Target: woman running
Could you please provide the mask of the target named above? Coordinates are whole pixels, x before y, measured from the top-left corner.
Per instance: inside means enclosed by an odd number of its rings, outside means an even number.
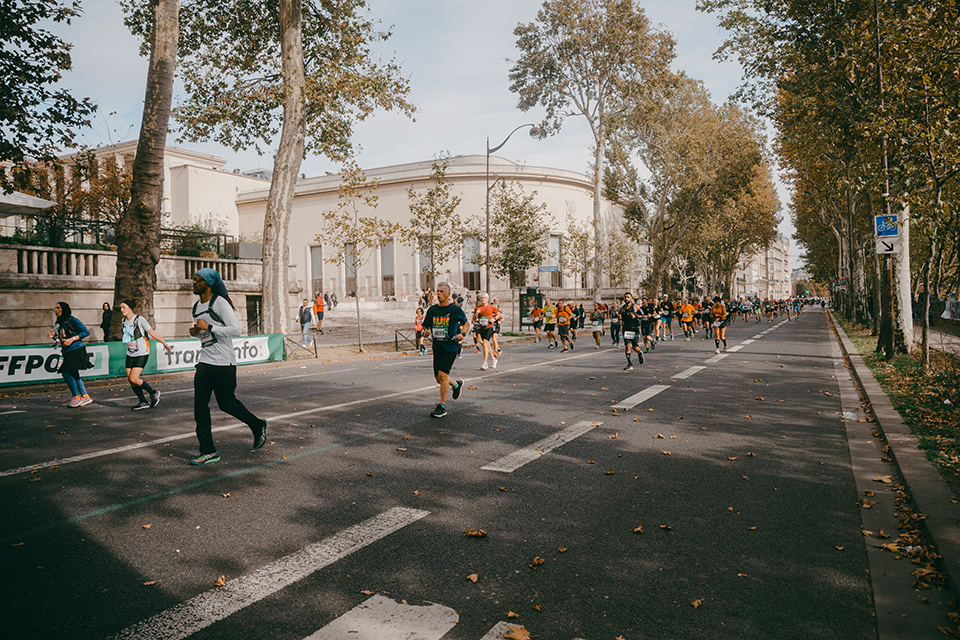
[[[168,353],[174,348],[166,342],[150,325],[148,321],[134,312],[135,302],[127,300],[120,303],[119,309],[123,317],[122,326],[123,335],[122,340],[127,346],[127,352],[125,366],[128,381],[140,403],[130,408],[136,411],[156,407],[160,400],[160,392],[152,388],[150,384],[141,378],[142,372],[148,361],[150,350],[149,336],[160,342]],[[149,402],[145,396],[145,391],[149,396]]]
[[[54,340],[56,346],[60,347],[62,356],[59,371],[67,384],[72,395],[68,403],[68,407],[75,408],[85,406],[93,402],[86,390],[79,372],[90,367],[86,349],[82,340],[90,335],[89,331],[81,321],[73,316],[69,304],[65,302],[58,302],[54,308],[56,320],[52,329],[48,331],[47,337]]]

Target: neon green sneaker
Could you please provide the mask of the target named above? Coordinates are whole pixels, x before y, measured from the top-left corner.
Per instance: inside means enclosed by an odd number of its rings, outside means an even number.
[[[191,459],[190,463],[197,466],[206,464],[213,463],[220,461],[220,457],[218,452],[212,452],[214,453],[204,454],[199,456]]]

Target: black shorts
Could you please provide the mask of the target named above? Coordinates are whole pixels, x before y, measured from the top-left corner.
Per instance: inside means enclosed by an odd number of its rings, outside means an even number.
[[[641,329],[642,335],[647,336],[652,335],[653,331],[654,323],[652,320],[643,320],[641,323]]]
[[[434,376],[436,377],[440,371],[449,374],[456,359],[460,351],[447,351],[434,348],[433,353],[433,362]]]
[[[627,348],[632,345],[635,346],[639,346],[640,335],[638,331],[632,330],[634,334],[632,338],[627,338],[626,335],[627,331],[624,332],[623,339],[624,344]]]
[[[66,352],[62,354],[61,362],[57,372],[64,374],[71,374],[75,376],[79,376],[79,372],[90,368],[88,355],[85,345]]]
[[[324,317],[324,312],[319,312],[315,314],[318,321],[322,321]]]
[[[548,332],[554,332],[556,328],[556,324],[552,323],[549,323],[545,325],[545,331]]]
[[[494,326],[489,326],[485,327],[481,327],[478,332],[481,340],[487,341],[491,340],[495,332]]]
[[[128,369],[138,368],[142,369],[146,366],[148,359],[149,355],[133,356],[127,355],[126,357],[125,368]]]
[[[535,329],[539,329],[543,328],[543,321],[541,320],[536,320],[532,323]]]
[[[559,325],[558,330],[559,335],[563,336],[571,334],[570,333],[570,325],[568,324],[562,324],[564,325]]]

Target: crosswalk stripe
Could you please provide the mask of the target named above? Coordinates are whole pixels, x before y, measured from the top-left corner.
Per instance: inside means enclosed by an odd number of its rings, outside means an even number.
[[[306,638],[305,640],[337,640],[391,638],[407,638],[421,640],[440,640],[459,620],[458,614],[451,608],[437,604],[419,606],[399,603],[377,594]]]
[[[174,640],[183,639],[321,569],[427,516],[429,511],[397,507],[344,530],[322,541],[315,543],[251,573],[228,582],[224,586],[206,592],[123,630],[114,637],[118,639],[157,640]]]
[[[514,452],[481,468],[483,470],[511,473],[524,465],[545,455],[554,449],[583,435],[603,423],[587,421],[581,421],[572,426],[565,429],[527,447]]]
[[[651,398],[665,390],[671,387],[668,385],[654,385],[612,406],[613,409],[621,409],[628,410]]]
[[[671,378],[676,379],[685,379],[690,377],[700,371],[705,369],[705,366],[692,366],[680,373],[671,376]]]

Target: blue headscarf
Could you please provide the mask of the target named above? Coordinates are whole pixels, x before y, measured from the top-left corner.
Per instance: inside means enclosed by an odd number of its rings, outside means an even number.
[[[230,301],[229,295],[220,275],[216,270],[209,268],[202,268],[195,273],[202,277],[208,285],[215,296],[223,297]]]

